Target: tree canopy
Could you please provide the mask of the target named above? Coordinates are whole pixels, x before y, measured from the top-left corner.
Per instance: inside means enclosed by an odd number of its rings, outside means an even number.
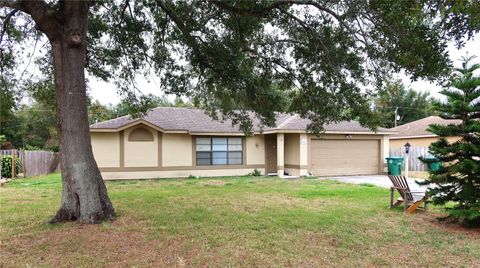
[[[137,111],[145,111],[148,102],[135,85],[135,79],[143,74],[161,77],[162,92],[188,96],[197,101],[199,106],[212,112],[220,110],[225,116],[231,117],[248,131],[251,126],[244,110],[253,110],[268,124],[273,124],[274,113],[283,105],[282,99],[288,96],[293,104],[288,109],[313,120],[311,128],[321,130],[324,122],[348,119],[358,119],[369,127],[377,124],[369,112],[366,87],[380,84],[390,72],[403,69],[413,78],[438,79],[446,74],[449,62],[446,50],[447,42],[454,40],[460,45],[480,28],[480,9],[478,1],[449,1],[433,0],[411,1],[313,1],[309,0],[245,1],[182,1],[145,0],[141,1],[92,1],[88,13],[89,22],[86,43],[86,70],[92,75],[117,84],[120,92],[127,102],[138,107]],[[27,41],[42,40],[38,30],[45,33],[49,39],[55,38],[55,28],[62,25],[57,16],[65,11],[65,1],[1,1],[1,16],[3,20],[1,48],[2,87],[6,90],[20,81],[13,71],[25,57],[20,56],[27,50]],[[37,20],[41,17],[51,17],[51,23],[43,25]],[[41,68],[44,73],[51,73],[47,59]],[[40,54],[49,56],[48,44],[42,46]]]
[[[435,114],[432,106],[434,99],[431,98],[429,91],[419,92],[410,88],[406,89],[403,83],[399,80],[386,82],[385,88],[378,91],[377,96],[373,99],[374,106],[374,110],[380,118],[380,126],[388,128],[391,128],[395,126],[395,116],[398,115],[397,125],[405,124]]]
[[[40,85],[30,87],[28,96],[31,100],[27,103],[16,105],[16,109],[9,110],[10,113],[7,118],[2,116],[2,126],[0,129],[0,135],[5,138],[0,143],[0,147],[6,141],[5,147],[20,148],[31,150],[40,149],[47,150],[58,151],[58,133],[56,127],[55,104],[50,101],[45,97],[49,95],[50,89],[47,90]],[[130,104],[124,101],[114,105],[104,105],[97,100],[93,101],[91,99],[88,104],[88,120],[90,125],[99,122],[134,113]],[[150,107],[194,107],[189,101],[185,102],[180,98],[170,101],[166,97],[150,96]]]

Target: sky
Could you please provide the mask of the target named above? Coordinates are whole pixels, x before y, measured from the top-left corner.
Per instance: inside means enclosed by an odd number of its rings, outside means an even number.
[[[455,67],[460,67],[461,58],[467,55],[476,55],[477,57],[474,62],[480,62],[480,34],[477,34],[474,39],[469,40],[463,48],[457,49],[453,43],[449,45],[448,49],[450,57]],[[412,82],[409,78],[404,75],[400,75],[403,82],[408,86],[418,91],[429,91],[433,97],[441,99],[443,98],[443,95],[439,94],[441,87],[435,84],[428,81],[422,80]]]
[[[91,89],[90,94],[93,99],[98,101],[103,104],[115,104],[119,103],[121,99],[117,92],[116,86],[112,83],[108,83],[87,75],[89,82],[89,86]],[[453,43],[449,45],[448,50],[450,55],[450,59],[453,61],[455,66],[459,65],[461,57],[467,54],[472,55],[478,55],[476,62],[480,62],[480,35],[476,35],[474,39],[469,40],[462,49],[458,50]],[[398,74],[398,77],[403,81],[405,85],[419,91],[429,91],[433,97],[442,99],[442,95],[439,94],[441,87],[433,83],[424,80],[412,81],[406,76],[402,74]],[[158,78],[152,76],[148,79],[142,79],[137,81],[139,89],[145,94],[152,94],[160,96],[164,95],[161,88]],[[172,101],[175,97],[173,96],[167,96]]]

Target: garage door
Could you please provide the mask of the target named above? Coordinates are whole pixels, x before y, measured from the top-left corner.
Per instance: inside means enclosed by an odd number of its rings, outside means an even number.
[[[314,175],[321,176],[344,175],[354,175],[379,174],[380,149],[380,144],[379,140],[312,140],[311,147],[311,169]]]

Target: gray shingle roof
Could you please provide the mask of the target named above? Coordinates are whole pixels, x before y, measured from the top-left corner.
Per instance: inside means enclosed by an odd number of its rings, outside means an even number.
[[[242,133],[237,126],[232,126],[230,119],[223,122],[214,120],[201,109],[191,108],[165,107],[158,107],[149,111],[142,119],[166,131],[186,131],[192,133],[204,132],[205,133]],[[276,127],[263,127],[264,132],[270,131],[287,130],[304,131],[309,123],[309,119],[303,119],[296,115],[282,113],[277,115],[276,122]],[[341,132],[365,132],[372,133],[370,129],[362,127],[357,121],[345,121],[326,125],[326,131]],[[124,116],[117,118],[97,123],[90,126],[91,130],[100,129],[109,129],[114,130],[135,122],[140,119],[134,119],[129,116]],[[252,120],[255,132],[261,131],[260,122],[261,121],[252,114]],[[381,128],[377,132],[390,132],[389,130]]]
[[[396,138],[416,136],[436,136],[427,130],[428,126],[431,124],[445,125],[452,124],[459,124],[462,120],[449,120],[436,116],[430,116],[428,117],[392,128],[389,130],[396,132],[396,134],[392,135],[391,138]]]

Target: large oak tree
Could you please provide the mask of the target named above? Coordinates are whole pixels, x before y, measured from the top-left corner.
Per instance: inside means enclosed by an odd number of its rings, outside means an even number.
[[[289,103],[288,110],[311,120],[310,130],[320,132],[325,122],[358,119],[364,125],[374,127],[376,122],[370,114],[367,87],[380,84],[389,73],[403,69],[414,78],[438,79],[447,73],[449,62],[446,50],[447,42],[453,39],[460,45],[466,36],[471,37],[478,29],[480,15],[478,1],[421,0],[417,1],[395,0],[364,1],[360,0],[256,0],[233,1],[213,0],[73,1],[9,1],[1,0],[0,4],[2,21],[2,30],[0,39],[1,53],[2,90],[11,90],[18,78],[14,70],[21,58],[22,46],[27,39],[48,38],[56,92],[57,122],[60,143],[63,190],[61,207],[52,221],[77,220],[83,222],[95,222],[116,217],[91,149],[87,113],[85,70],[94,76],[117,83],[120,93],[133,104],[145,103],[134,83],[136,76],[153,73],[160,78],[163,92],[189,96],[214,117],[229,118],[247,132],[252,128],[248,111],[254,111],[264,124],[273,124],[275,111],[286,109],[279,104]]]

